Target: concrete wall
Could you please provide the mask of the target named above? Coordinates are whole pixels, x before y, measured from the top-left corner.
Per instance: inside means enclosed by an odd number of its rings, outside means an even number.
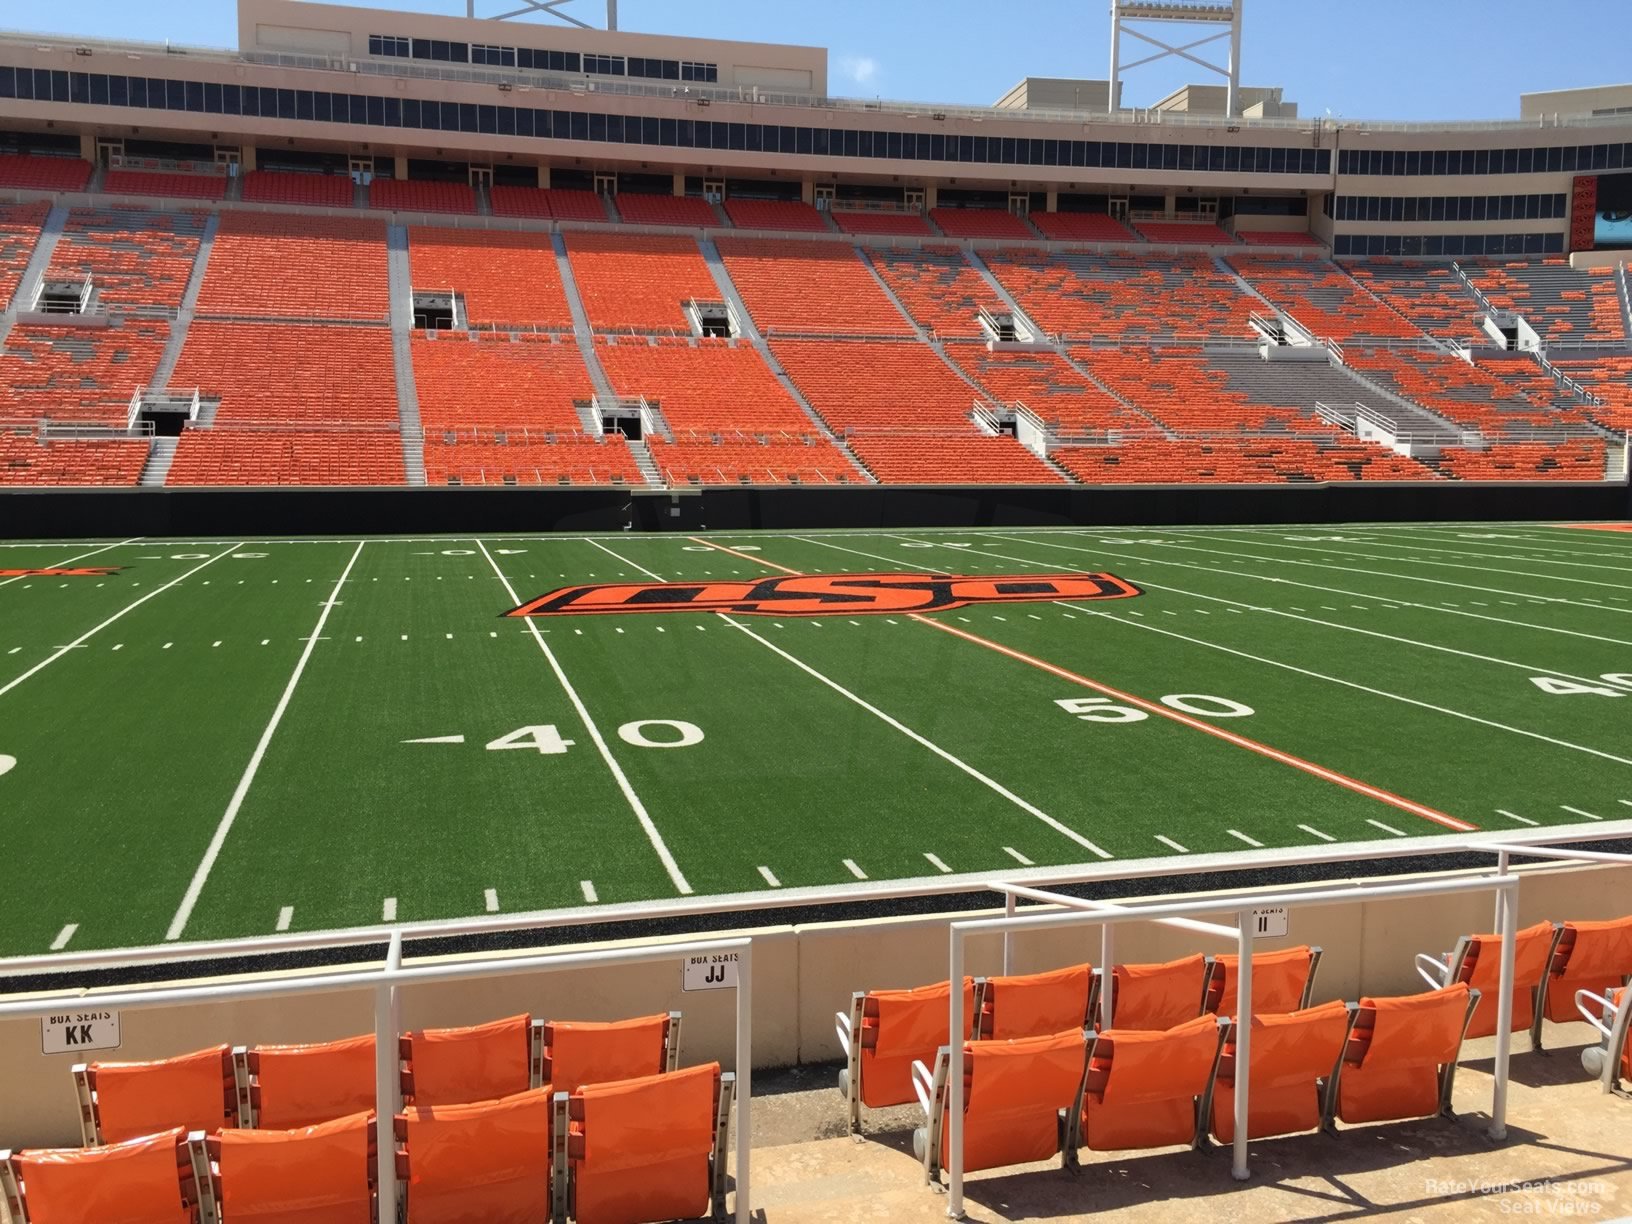
[[[829,1062],[840,1057],[832,1019],[856,990],[916,985],[946,977],[948,949],[947,915],[854,923],[767,927],[753,934],[753,1039],[756,1067]],[[464,1024],[527,1011],[545,1018],[607,1019],[674,1010],[684,1012],[682,1059],[687,1065],[713,1060],[733,1066],[735,996],[733,991],[683,992],[679,959],[671,963],[509,977],[406,988],[401,996],[404,1027]],[[1325,949],[1316,988],[1316,1001],[1417,992],[1422,986],[1411,965],[1414,953],[1447,951],[1461,934],[1492,929],[1493,897],[1483,892],[1456,897],[1325,905],[1292,911],[1288,938],[1260,941],[1262,949],[1316,943]],[[281,1002],[212,1004],[124,1011],[121,1049],[103,1056],[130,1060],[163,1057],[214,1044],[315,1041],[373,1031],[371,991],[298,997]],[[69,1069],[76,1055],[42,1055],[40,1025],[34,1020],[0,1022],[0,1146],[77,1145],[78,1130]],[[1548,919],[1602,919],[1626,914],[1632,892],[1632,868],[1522,868],[1521,924]],[[1101,927],[1087,926],[1016,938],[1014,970],[1028,972],[1099,959]],[[1198,952],[1228,951],[1224,941],[1150,924],[1118,926],[1114,953],[1119,962],[1157,961]],[[1000,971],[1000,941],[994,937],[970,944],[969,972],[984,974]]]

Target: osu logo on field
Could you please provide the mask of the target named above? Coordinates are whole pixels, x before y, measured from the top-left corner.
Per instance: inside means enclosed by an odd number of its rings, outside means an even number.
[[[43,577],[106,577],[118,572],[121,567],[90,567],[86,568],[26,568],[0,569],[0,578],[12,578],[32,576]]]
[[[780,576],[754,580],[658,583],[603,583],[567,587],[538,598],[504,614],[509,617],[660,612],[720,612],[774,616],[897,614],[932,612],[979,604],[1127,598],[1141,593],[1135,586],[1109,573],[1057,575],[961,576],[890,573]]]

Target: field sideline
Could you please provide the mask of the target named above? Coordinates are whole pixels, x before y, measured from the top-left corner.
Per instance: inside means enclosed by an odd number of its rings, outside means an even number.
[[[1414,838],[1632,822],[1632,590],[1632,534],[1529,524],[905,531],[0,543],[0,799],[8,873],[0,898],[0,955],[10,956],[793,889],[846,890],[889,881]],[[996,592],[938,610],[811,615],[745,611],[737,591],[816,589],[802,576],[893,574],[1009,578],[952,585],[959,593]],[[687,583],[686,598],[725,598],[718,611],[676,609],[507,617],[510,610],[571,586]],[[1138,590],[1118,598],[1053,596],[1050,581],[1108,574]]]

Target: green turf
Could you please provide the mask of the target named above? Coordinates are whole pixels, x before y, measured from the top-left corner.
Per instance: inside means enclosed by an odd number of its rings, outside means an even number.
[[[672,536],[0,544],[0,568],[109,564],[112,576],[0,580],[0,753],[5,885],[0,891],[0,955],[132,945],[359,925],[435,919],[805,887],[832,890],[857,883],[1128,860],[1445,834],[1430,818],[1320,776],[1325,769],[1483,829],[1513,831],[1632,818],[1632,700],[1542,691],[1533,676],[1632,690],[1632,536],[1531,525],[1423,525],[1378,527],[737,534],[706,537],[741,556]],[[760,577],[781,567],[814,574],[925,570],[975,575],[1107,569],[1144,589],[1129,600],[975,606],[933,614],[974,641],[903,616],[777,618],[686,613],[559,618],[528,624],[500,616],[514,603],[578,582]],[[1083,721],[1056,703],[1099,694],[999,647],[1141,698],[1206,694],[1251,708],[1249,717],[1197,719],[1318,767],[1315,773],[1161,716],[1114,724]],[[703,742],[669,749],[629,744],[618,729],[646,719],[694,723]],[[560,754],[486,747],[522,727],[550,725],[572,746]],[[582,699],[604,753],[560,680]],[[463,744],[404,744],[452,735]]]

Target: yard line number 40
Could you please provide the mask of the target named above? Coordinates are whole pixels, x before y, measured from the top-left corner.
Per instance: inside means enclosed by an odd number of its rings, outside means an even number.
[[[621,725],[616,732],[622,741],[636,747],[662,749],[690,747],[704,741],[704,732],[694,724],[685,721],[660,719],[635,721]],[[576,742],[563,737],[554,724],[521,727],[486,744],[488,751],[531,750],[543,755],[564,755]]]
[[[1543,692],[1552,695],[1596,695],[1606,697],[1625,697],[1632,688],[1632,673],[1607,673],[1598,677],[1605,683],[1601,685],[1588,684],[1551,676],[1533,677],[1530,681]]]
[[[1096,723],[1133,723],[1143,721],[1151,717],[1147,711],[1115,703],[1108,697],[1056,699],[1055,704],[1081,720]],[[1249,717],[1256,713],[1253,708],[1234,700],[1204,694],[1177,694],[1157,698],[1161,704],[1177,711],[1199,717],[1214,719]]]

